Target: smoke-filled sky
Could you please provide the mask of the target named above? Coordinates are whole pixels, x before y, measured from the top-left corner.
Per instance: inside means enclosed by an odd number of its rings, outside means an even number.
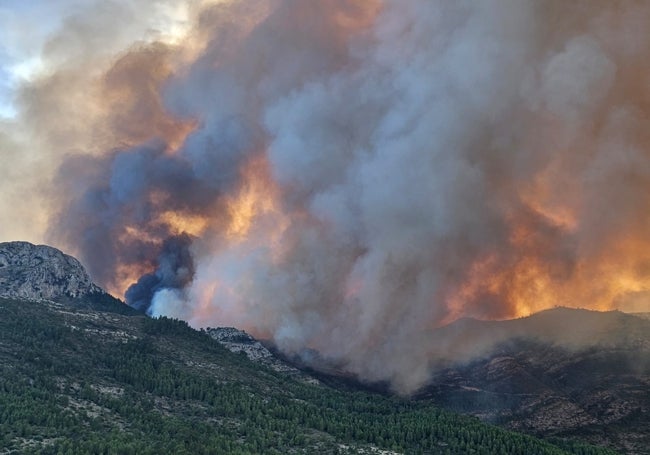
[[[391,381],[396,389],[409,392],[425,381],[431,362],[431,330],[461,317],[508,319],[558,305],[599,309],[650,310],[650,38],[650,3],[639,0],[527,0],[443,1],[399,0],[56,1],[12,2],[0,2],[0,132],[0,240],[20,239],[50,243],[78,256],[98,283],[151,314],[181,317],[196,326],[235,325],[271,339],[289,354],[314,349],[365,379]]]

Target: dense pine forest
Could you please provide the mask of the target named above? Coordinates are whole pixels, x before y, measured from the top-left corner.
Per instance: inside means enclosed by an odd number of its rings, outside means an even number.
[[[69,454],[273,454],[296,453],[523,454],[613,454],[610,450],[562,440],[547,441],[486,425],[477,419],[447,412],[426,401],[416,401],[358,391],[342,391],[322,385],[305,383],[252,362],[244,355],[232,354],[202,331],[196,331],[183,322],[166,318],[149,319],[105,295],[84,301],[40,302],[0,299],[0,453]]]

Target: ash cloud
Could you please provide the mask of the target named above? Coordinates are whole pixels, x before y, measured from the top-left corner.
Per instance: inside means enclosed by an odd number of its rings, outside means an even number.
[[[155,272],[141,276],[136,283],[131,285],[125,292],[126,303],[135,308],[146,311],[150,307],[155,294],[163,290],[181,290],[191,283],[194,276],[195,268],[194,261],[190,250],[192,239],[188,234],[181,234],[164,239],[160,253],[156,259]]]
[[[180,157],[169,155],[165,143],[154,141],[137,147],[113,152],[104,157],[71,157],[61,168],[57,186],[70,196],[65,212],[58,222],[58,234],[62,240],[78,247],[90,273],[106,286],[113,289],[124,284],[124,280],[133,274],[157,268],[155,275],[163,284],[169,281],[188,283],[186,279],[171,278],[165,264],[176,269],[189,262],[186,250],[191,241],[188,236],[177,232],[159,216],[164,213],[175,212],[185,216],[208,209],[219,190],[212,182],[208,184],[197,177],[190,163]]]
[[[271,339],[288,354],[312,348],[365,379],[391,382],[395,389],[408,394],[426,381],[433,365],[434,329],[460,317],[507,318],[559,305],[607,309],[650,292],[650,243],[647,239],[650,179],[648,62],[650,38],[645,30],[650,8],[643,2],[498,0],[477,2],[259,0],[218,4],[201,8],[187,47],[134,48],[107,73],[108,86],[140,96],[123,109],[111,103],[108,127],[116,144],[90,157],[68,156],[60,172],[61,210],[51,234],[59,242],[79,245],[82,259],[99,282],[122,290],[142,276],[131,292],[133,302],[152,302],[151,313],[182,317],[196,326],[234,325]],[[178,256],[164,251],[182,233],[192,234]]]

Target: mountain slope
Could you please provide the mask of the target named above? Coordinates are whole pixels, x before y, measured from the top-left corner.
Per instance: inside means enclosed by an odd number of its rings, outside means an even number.
[[[412,396],[457,412],[473,415],[484,421],[541,437],[572,438],[610,447],[630,454],[650,454],[650,320],[646,313],[628,314],[617,311],[601,312],[559,307],[519,319],[500,321],[484,321],[466,318],[429,332],[428,354],[431,361],[431,376],[428,383]],[[287,362],[316,376],[321,382],[340,388],[372,390],[390,394],[390,385],[383,383],[364,383],[345,371],[344,366],[331,363],[314,353],[307,356],[282,356]]]
[[[628,453],[650,454],[650,320],[615,311],[603,312],[558,308],[539,313],[530,317],[508,321],[489,321],[461,320],[439,330],[436,336],[453,346],[446,353],[428,386],[421,390],[419,397],[432,400],[451,409],[472,414],[490,422],[498,423],[506,427],[546,437],[552,436],[575,437],[615,447]]]
[[[571,453],[594,454],[608,451],[561,442],[552,443],[482,424],[479,420],[443,411],[427,403],[358,392],[342,392],[324,386],[301,383],[284,374],[250,361],[245,355],[231,353],[206,333],[193,330],[184,323],[167,319],[154,320],[138,314],[123,314],[115,302],[89,302],[85,299],[62,302],[0,299],[0,453],[376,453],[373,448],[381,448],[393,453],[522,453],[556,454]]]

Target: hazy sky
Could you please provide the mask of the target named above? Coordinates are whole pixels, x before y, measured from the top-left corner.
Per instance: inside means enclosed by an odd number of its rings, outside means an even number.
[[[3,220],[0,230],[0,240],[24,239],[38,242],[43,241],[44,218],[40,215],[45,209],[41,196],[35,196],[36,190],[30,171],[33,163],[38,160],[47,161],[36,149],[29,146],[30,142],[29,135],[24,129],[24,121],[18,114],[17,98],[21,87],[38,76],[44,69],[41,58],[42,50],[48,39],[59,28],[64,17],[71,12],[74,2],[61,0],[24,2],[19,0],[1,0],[0,5],[0,156],[2,163],[0,170],[0,210]]]
[[[62,156],[83,147],[88,154],[93,151],[89,144],[93,121],[98,118],[88,111],[89,104],[96,103],[92,98],[91,87],[116,60],[132,46],[154,41],[169,43],[182,39],[187,29],[191,9],[204,1],[141,0],[0,0],[0,160],[0,212],[4,221],[0,225],[0,241],[20,239],[39,243],[44,241],[53,196],[50,180],[56,172]],[[61,125],[61,115],[80,116],[76,132],[68,125]],[[79,103],[72,97],[79,97]]]
[[[40,0],[27,2],[18,0],[1,0],[0,5],[0,114],[6,117],[15,115],[15,108],[12,100],[16,87],[23,81],[36,73],[39,69],[39,60],[41,49],[49,35],[59,27],[63,16],[68,12],[75,2],[58,0]]]

